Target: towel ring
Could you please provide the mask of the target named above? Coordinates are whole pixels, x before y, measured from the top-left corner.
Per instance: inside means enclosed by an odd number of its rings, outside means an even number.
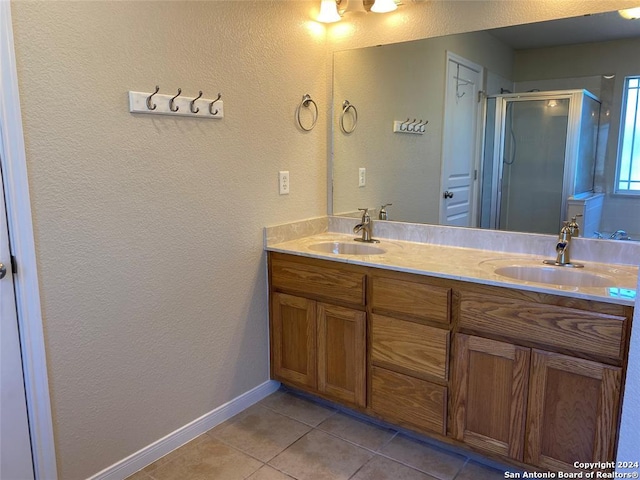
[[[299,127],[303,130],[308,132],[312,130],[315,126],[317,122],[318,118],[318,109],[317,105],[314,101],[309,94],[305,94],[302,98],[301,102],[296,110],[296,120]],[[312,104],[314,108],[315,112],[313,116],[313,120],[310,127],[306,128],[302,123],[300,114],[302,106],[303,107],[311,108],[308,105]]]
[[[353,133],[356,128],[358,120],[358,115],[357,110],[354,105],[347,100],[343,101],[343,107],[342,112],[340,116],[340,128],[345,134],[349,134]],[[344,121],[345,115],[352,109],[354,118],[352,127],[349,129],[345,128]]]

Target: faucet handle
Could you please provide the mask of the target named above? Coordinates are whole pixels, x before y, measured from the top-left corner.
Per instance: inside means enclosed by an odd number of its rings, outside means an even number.
[[[369,218],[369,214],[368,212],[369,208],[358,208],[358,210],[362,211],[362,218],[363,222],[368,216]]]

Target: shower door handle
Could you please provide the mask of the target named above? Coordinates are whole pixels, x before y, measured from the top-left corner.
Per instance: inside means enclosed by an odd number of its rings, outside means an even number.
[[[454,194],[453,192],[446,191],[443,193],[443,197],[446,199],[448,199],[453,198]]]

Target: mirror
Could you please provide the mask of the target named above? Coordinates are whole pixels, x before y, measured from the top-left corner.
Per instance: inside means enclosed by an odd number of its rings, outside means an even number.
[[[632,239],[640,239],[640,195],[621,195],[614,192],[624,76],[640,75],[637,53],[640,49],[640,21],[623,20],[616,12],[342,51],[334,53],[333,107],[334,111],[331,208],[334,215],[359,216],[358,208],[369,207],[377,219],[381,204],[393,204],[386,208],[389,220],[419,223],[460,225],[540,233],[557,233],[556,226],[570,215],[584,213],[582,236],[593,237],[600,231],[605,239],[618,230],[625,230]],[[588,148],[595,157],[583,164],[574,159],[569,166],[549,168],[551,177],[560,177],[558,191],[524,193],[520,187],[509,194],[513,204],[520,203],[526,207],[511,227],[500,224],[500,213],[496,211],[500,194],[505,156],[514,145],[503,147],[497,141],[511,136],[504,125],[497,135],[483,125],[495,125],[496,106],[512,93],[533,92],[565,91],[586,90],[600,99],[600,120],[591,132]],[[455,166],[460,158],[472,159],[468,203],[464,216],[447,206],[450,184],[461,191]],[[564,197],[551,231],[540,231],[527,220],[542,198],[551,195]],[[545,148],[574,149],[565,137],[560,144],[532,134],[525,138],[518,134],[521,151],[530,146],[538,156],[544,156]],[[573,190],[562,193],[562,176],[587,179],[589,194]],[[502,158],[492,165],[486,152],[495,145]],[[464,101],[474,114],[460,110]],[[546,108],[554,98],[549,97],[543,103]]]

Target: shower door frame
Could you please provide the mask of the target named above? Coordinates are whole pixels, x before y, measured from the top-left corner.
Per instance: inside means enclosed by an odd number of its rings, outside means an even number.
[[[506,119],[507,105],[512,102],[541,101],[556,99],[569,99],[569,103],[563,177],[563,184],[560,213],[558,220],[558,230],[567,212],[568,199],[575,186],[575,168],[578,158],[579,135],[581,124],[581,107],[584,94],[598,101],[599,99],[586,90],[557,90],[555,91],[533,92],[491,95],[487,98],[496,98],[494,142],[499,148],[494,148],[493,157],[493,171],[492,180],[490,229],[499,229],[502,196],[503,162],[507,123]]]

